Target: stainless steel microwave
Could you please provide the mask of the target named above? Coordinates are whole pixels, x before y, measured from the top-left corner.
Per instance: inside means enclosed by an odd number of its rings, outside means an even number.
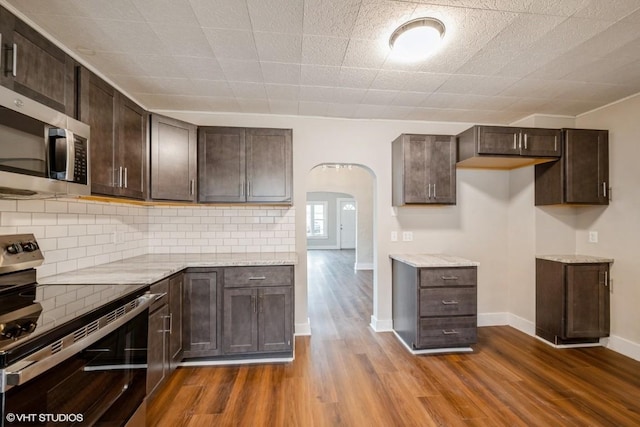
[[[90,195],[89,147],[89,126],[48,107],[0,86],[0,198],[22,198]]]

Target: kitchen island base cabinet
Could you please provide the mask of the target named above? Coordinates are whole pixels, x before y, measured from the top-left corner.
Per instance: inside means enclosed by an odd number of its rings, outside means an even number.
[[[394,259],[392,267],[393,329],[403,342],[412,350],[439,349],[454,349],[469,346],[477,341],[477,266],[453,267],[431,267],[419,268]]]
[[[587,343],[597,343],[603,337],[609,336],[609,285],[608,280],[609,262],[561,262],[537,258],[536,263],[536,335],[556,345]]]

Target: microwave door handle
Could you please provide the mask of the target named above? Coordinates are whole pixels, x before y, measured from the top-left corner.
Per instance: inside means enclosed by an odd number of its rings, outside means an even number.
[[[65,181],[74,181],[75,161],[75,138],[73,132],[66,130],[66,150],[67,148],[66,157],[67,161],[66,164]]]

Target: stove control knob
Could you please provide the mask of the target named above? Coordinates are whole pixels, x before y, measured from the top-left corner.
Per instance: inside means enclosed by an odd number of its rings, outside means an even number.
[[[22,247],[25,252],[32,252],[38,249],[38,244],[34,241],[29,241],[22,243]]]
[[[27,333],[31,333],[35,330],[37,325],[35,322],[31,321],[26,321],[28,322],[25,322],[20,325],[21,333],[23,332]]]
[[[17,254],[23,251],[23,249],[20,243],[13,243],[6,247],[7,252],[10,254]]]
[[[5,327],[1,335],[8,339],[10,339],[14,338],[18,336],[22,333],[22,329],[17,325],[12,325]]]

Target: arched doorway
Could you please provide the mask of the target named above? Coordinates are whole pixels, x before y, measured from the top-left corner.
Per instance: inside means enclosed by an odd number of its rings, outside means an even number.
[[[312,326],[324,320],[313,316],[323,316],[322,304],[334,304],[338,301],[345,306],[345,311],[352,314],[346,321],[361,320],[363,327],[369,324],[373,309],[374,246],[375,242],[374,209],[374,195],[375,179],[371,170],[363,166],[352,164],[320,164],[310,170],[307,180],[306,196],[307,260],[307,274],[309,317]],[[350,214],[354,214],[354,242],[353,249],[349,247],[348,227]],[[315,330],[327,331],[326,327],[319,327]],[[333,290],[324,288],[335,286]],[[334,330],[333,325],[328,330]],[[329,324],[336,320],[332,319]]]

